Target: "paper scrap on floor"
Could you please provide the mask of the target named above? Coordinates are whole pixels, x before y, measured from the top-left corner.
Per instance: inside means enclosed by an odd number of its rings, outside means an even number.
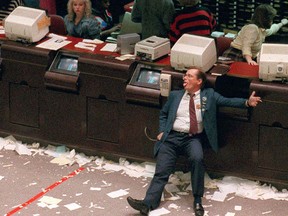
[[[129,192],[125,190],[121,189],[120,190],[114,191],[107,194],[108,196],[112,198],[116,198],[127,195],[128,193],[129,195]]]
[[[154,210],[149,213],[149,216],[156,216],[165,215],[170,213],[170,211],[163,207],[162,208]]]
[[[71,203],[63,206],[67,208],[70,210],[71,211],[81,208],[81,206],[76,203]]]

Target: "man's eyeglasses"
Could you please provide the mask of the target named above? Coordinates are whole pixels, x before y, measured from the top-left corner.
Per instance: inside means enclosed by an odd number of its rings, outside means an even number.
[[[183,74],[183,78],[187,77],[189,79],[193,78],[193,75],[189,74]]]

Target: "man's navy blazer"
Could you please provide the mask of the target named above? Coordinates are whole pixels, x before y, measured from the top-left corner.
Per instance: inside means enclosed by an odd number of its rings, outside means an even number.
[[[213,150],[217,152],[219,147],[218,148],[217,127],[217,117],[216,119],[217,111],[217,106],[225,106],[242,108],[246,108],[245,101],[246,103],[246,99],[240,98],[227,98],[214,91],[214,89],[210,88],[205,88],[200,91],[200,104],[203,122],[204,130],[207,136],[209,143]],[[178,107],[183,96],[185,92],[184,88],[183,90],[172,91],[170,94],[166,103],[163,107],[160,112],[159,121],[159,133],[163,132],[161,140],[156,142],[154,148],[154,155],[156,156],[158,151],[160,147],[166,139],[168,135],[172,129],[175,120]]]

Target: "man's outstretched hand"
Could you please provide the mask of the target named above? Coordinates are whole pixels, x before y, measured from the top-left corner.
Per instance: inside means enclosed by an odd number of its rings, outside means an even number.
[[[261,97],[255,96],[256,92],[254,91],[253,91],[249,98],[247,102],[247,105],[251,107],[255,107],[259,104],[258,103],[262,102]]]

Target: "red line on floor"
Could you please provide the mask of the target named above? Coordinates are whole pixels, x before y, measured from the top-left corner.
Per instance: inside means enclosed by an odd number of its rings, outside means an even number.
[[[63,177],[61,180],[56,182],[48,187],[43,191],[30,199],[24,203],[20,205],[6,214],[6,216],[10,216],[19,211],[23,208],[27,206],[33,202],[37,200],[45,194],[47,193],[57,186],[69,179],[77,175],[86,168],[83,167],[81,167],[71,173],[67,176]]]

